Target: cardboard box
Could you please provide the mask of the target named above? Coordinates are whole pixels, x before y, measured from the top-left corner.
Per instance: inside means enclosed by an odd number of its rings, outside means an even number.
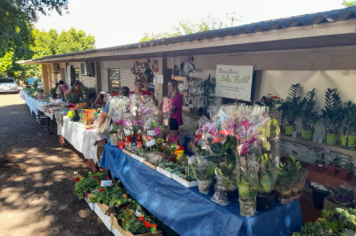
[[[124,231],[120,225],[117,218],[115,214],[111,214],[110,218],[112,226],[112,231],[115,236],[134,236],[131,232],[127,231]],[[134,235],[136,236],[162,236],[162,235],[161,231],[158,230],[157,232],[153,233],[139,234]]]
[[[324,208],[322,209],[331,210],[337,208],[341,208],[346,210],[348,208],[346,208],[335,203],[330,200],[333,197],[329,195],[329,197],[328,195],[325,199],[324,197]]]
[[[110,218],[110,216],[106,215],[105,214],[103,210],[100,208],[107,205],[95,203],[96,207],[95,205],[94,211],[108,229],[108,230],[112,231],[112,226]]]
[[[95,209],[97,207],[99,207],[101,212],[105,215],[110,216],[112,212],[113,213],[114,212],[114,208],[101,203],[96,203]]]
[[[95,207],[95,203],[91,203],[89,199],[87,198],[85,198],[85,200],[88,204],[91,210],[93,211]]]
[[[156,170],[156,166],[147,161],[143,161],[143,163],[154,170]]]

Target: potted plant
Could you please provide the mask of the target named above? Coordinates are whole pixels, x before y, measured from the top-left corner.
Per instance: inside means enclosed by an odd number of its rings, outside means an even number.
[[[354,169],[355,169],[353,161],[353,158],[350,156],[348,156],[345,160],[344,165],[341,167],[340,172],[340,178],[346,180],[351,180],[354,174]]]
[[[258,181],[258,192],[256,200],[257,205],[256,208],[259,211],[263,210],[261,211],[267,210],[269,209],[272,203],[275,198],[275,194],[274,189],[277,179],[278,175],[278,169],[274,162],[273,162],[272,158],[269,158],[267,154],[263,154],[261,158],[260,164],[261,168]]]
[[[279,110],[283,110],[283,114],[286,122],[284,128],[285,126],[285,134],[289,136],[292,136],[292,131],[293,133],[296,129],[295,121],[299,113],[298,110],[298,106],[300,98],[297,94],[299,86],[299,84],[291,85],[291,86],[289,90],[289,94],[285,102],[283,102],[281,106],[277,109]]]
[[[233,149],[237,145],[237,141],[236,136],[228,135],[225,142],[218,142],[211,144],[212,140],[209,139],[210,147],[211,150],[214,155],[206,157],[208,158],[206,159],[216,164],[215,172],[216,182],[215,189],[216,191],[214,195],[211,199],[212,201],[217,203],[221,205],[226,205],[230,203],[227,196],[228,192],[236,190],[235,178],[234,173],[236,165],[236,158]]]
[[[195,93],[197,95],[201,95],[200,101],[203,101],[204,107],[204,109],[203,114],[207,117],[209,118],[208,110],[209,106],[214,105],[217,98],[218,97],[211,95],[215,93],[215,89],[216,85],[214,81],[215,79],[216,78],[211,78],[211,75],[209,74],[208,78],[200,83],[198,84],[197,89]]]
[[[325,95],[325,104],[324,109],[320,110],[322,111],[322,117],[324,120],[324,122],[326,130],[326,143],[330,145],[335,145],[337,141],[337,136],[339,132],[339,128],[344,118],[344,111],[342,102],[340,97],[336,90],[337,89],[330,89],[328,88]]]
[[[54,89],[53,87],[50,91],[51,96],[52,94],[53,99],[57,99],[56,88],[55,86]]]
[[[111,124],[113,125],[113,129],[109,132],[110,141],[112,146],[118,146],[118,129],[114,122]]]
[[[301,166],[300,162],[296,161],[294,157],[290,155],[290,160],[289,160],[285,163],[280,163],[279,166],[279,171],[277,180],[275,188],[277,192],[278,201],[282,204],[286,204],[289,202],[294,200],[294,197],[292,193],[292,188],[296,181],[296,177],[298,173],[299,172],[300,172],[302,167]]]
[[[325,153],[316,153],[315,155],[317,158],[315,162],[315,170],[320,172],[324,171],[325,167],[325,160],[324,162],[325,157]]]
[[[341,141],[342,147],[347,148],[353,148],[355,144],[356,140],[356,104],[355,104],[350,101],[346,102],[348,103],[344,103],[344,108],[345,120],[343,129],[343,133],[341,136]]]
[[[208,161],[203,157],[197,157],[196,159],[195,157],[195,162],[191,164],[190,165],[193,172],[194,177],[197,179],[199,192],[204,194],[208,194],[211,192],[212,184],[214,179],[215,173],[215,169],[216,165],[212,162]]]
[[[332,159],[331,159],[328,164],[328,172],[331,174],[338,174],[340,169],[340,164],[343,162],[344,158],[342,157],[336,157]]]
[[[309,140],[311,140],[314,132],[315,131],[314,126],[317,121],[321,118],[319,114],[315,110],[314,111],[316,102],[314,99],[316,93],[315,89],[313,89],[305,94],[305,95],[301,102],[299,102],[298,106],[298,110],[300,115],[302,119],[303,128],[302,131],[302,139]]]
[[[263,106],[268,107],[270,111],[273,110],[275,110],[281,106],[280,99],[280,98],[276,96],[272,96],[272,94],[268,94],[267,96],[262,96],[262,98],[258,101],[255,102],[256,104],[263,107]]]
[[[95,173],[89,172],[88,174],[88,178],[86,178],[78,174],[76,174],[75,185],[74,190],[74,194],[79,198],[77,199],[82,199],[84,198],[94,190],[101,185],[99,184],[105,173],[99,173],[101,172]]]

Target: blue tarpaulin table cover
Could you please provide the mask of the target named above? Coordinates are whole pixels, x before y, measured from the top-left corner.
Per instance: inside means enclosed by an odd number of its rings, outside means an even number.
[[[244,217],[240,215],[239,203],[236,201],[226,206],[222,206],[209,200],[213,194],[205,195],[198,192],[198,187],[187,188],[175,181],[163,175],[129,156],[115,146],[108,143],[105,148],[100,162],[100,166],[111,171],[112,175],[120,180],[130,194],[143,206],[154,215],[182,236],[258,236],[286,236],[290,235],[294,232],[299,231],[302,225],[302,219],[299,201],[294,201],[285,205],[274,202],[269,210],[257,212],[253,217]]]

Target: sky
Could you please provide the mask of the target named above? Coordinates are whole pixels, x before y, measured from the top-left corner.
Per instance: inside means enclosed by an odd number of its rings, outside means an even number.
[[[241,0],[181,0],[177,1],[163,0],[156,0],[152,1],[142,0],[69,0],[69,9],[70,13],[60,16],[56,13],[52,11],[51,16],[41,16],[35,26],[38,29],[47,31],[50,29],[55,29],[59,32],[64,30],[68,30],[72,27],[83,30],[88,34],[95,36],[96,42],[96,48],[101,48],[128,44],[137,43],[142,38],[144,33],[158,33],[172,30],[172,26],[177,25],[179,20],[188,17],[191,22],[198,22],[202,18],[207,17],[209,14],[230,26],[232,21],[226,18],[233,15],[242,21],[235,21],[234,26],[281,18],[325,11],[343,8],[341,0]]]

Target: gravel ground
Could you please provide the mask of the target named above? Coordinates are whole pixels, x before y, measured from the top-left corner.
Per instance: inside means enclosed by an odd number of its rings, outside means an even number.
[[[57,235],[73,236],[80,235],[98,235],[103,236],[112,235],[101,222],[94,212],[90,211],[85,201],[77,199],[73,194],[74,180],[73,172],[77,171],[84,176],[89,171],[81,157],[77,155],[71,147],[60,147],[56,133],[56,126],[52,124],[52,135],[46,135],[45,126],[37,123],[33,114],[31,115],[28,107],[18,94],[0,94],[0,223],[0,235],[5,236],[34,235],[38,236]]]

